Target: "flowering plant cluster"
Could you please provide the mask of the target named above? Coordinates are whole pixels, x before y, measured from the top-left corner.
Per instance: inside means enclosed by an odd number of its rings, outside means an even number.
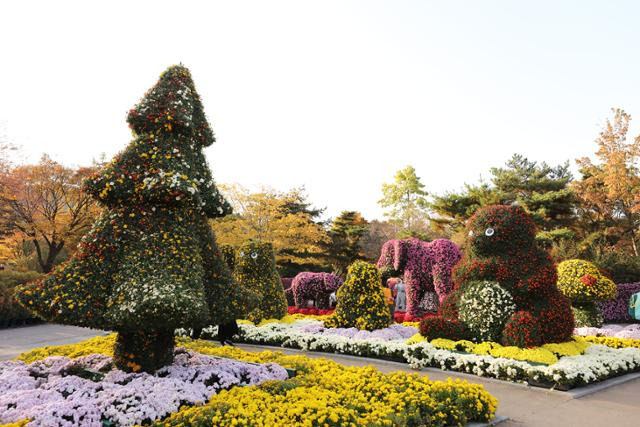
[[[640,370],[640,348],[612,348],[596,344],[586,347],[586,342],[596,337],[576,337],[564,343],[553,343],[530,349],[505,346],[493,342],[475,343],[468,341],[454,341],[441,339],[427,341],[424,337],[418,334],[411,335],[408,339],[398,338],[417,331],[416,327],[403,329],[400,333],[393,326],[379,331],[372,331],[368,336],[347,328],[332,334],[318,319],[301,319],[290,323],[270,322],[261,326],[245,323],[240,325],[239,341],[254,344],[272,345],[298,349],[376,358],[408,363],[415,368],[434,367],[518,382],[532,381],[533,385],[560,386],[566,389],[596,382],[615,376]],[[215,339],[216,327],[205,330],[206,335]]]
[[[234,276],[237,282],[257,295],[257,303],[249,313],[247,319],[257,323],[264,319],[284,317],[287,313],[287,303],[280,277],[276,269],[275,254],[271,243],[258,241],[247,241],[238,251],[235,263],[236,265]]]
[[[190,350],[177,348],[173,363],[162,368],[153,375],[145,373],[127,373],[113,368],[113,359],[107,355],[93,354],[74,359],[62,356],[53,356],[26,364],[21,361],[0,361],[0,424],[28,419],[28,426],[56,426],[75,425],[100,427],[105,424],[129,426],[157,420],[177,411],[183,405],[203,404],[222,390],[227,390],[235,386],[257,385],[269,380],[285,380],[289,375],[284,368],[274,363],[256,364],[200,354]]]
[[[483,341],[494,341],[501,339],[501,333],[506,322],[511,316],[515,310],[516,306],[510,293],[495,282],[483,281],[478,282],[471,282],[465,289],[460,296],[459,311],[460,320],[465,324],[473,336]],[[483,313],[479,317],[478,313]]]
[[[446,339],[439,338],[430,341],[430,344],[437,348],[476,354],[481,355],[490,355],[494,357],[505,358],[549,365],[557,363],[560,357],[582,355],[589,346],[589,343],[580,338],[564,343],[560,343],[546,344],[540,347],[528,348],[522,348],[511,346],[503,346],[495,342],[487,341],[477,344],[467,340],[454,341]],[[420,342],[415,337],[411,337],[412,342]]]
[[[454,289],[450,274],[453,267],[461,257],[459,248],[451,241],[444,239],[437,239],[432,242],[425,242],[415,238],[400,240],[390,240],[383,245],[377,265],[381,270],[403,275],[406,286],[408,315],[417,319],[429,311],[436,312],[439,302]]]
[[[390,312],[385,300],[381,283],[380,272],[376,266],[362,261],[356,261],[349,267],[346,281],[337,291],[337,305],[333,314],[324,323],[329,327],[353,327],[363,330],[372,330],[386,327],[390,322]]]
[[[224,389],[203,400],[204,404],[196,406],[183,406],[164,419],[150,418],[143,421],[158,426],[210,425],[374,425],[387,426],[416,424],[437,426],[462,425],[472,422],[486,422],[492,420],[498,402],[481,386],[458,380],[430,381],[427,377],[399,372],[384,374],[371,367],[346,367],[329,360],[286,355],[266,351],[258,353],[248,352],[232,347],[219,347],[205,341],[183,340],[179,343],[187,349],[185,353],[199,359],[234,358],[236,364],[251,366],[257,371],[269,367],[277,373],[277,380],[264,380],[264,375],[249,375],[248,380],[257,385]],[[84,342],[63,348],[50,347],[47,352],[63,355],[70,352],[77,354],[87,352],[83,348]],[[148,412],[152,415],[162,409],[160,405],[169,393],[151,394],[145,398],[159,404]],[[283,381],[281,367],[296,369],[296,377]],[[110,348],[101,341],[109,341],[109,336],[92,340],[91,348]],[[167,368],[174,377],[181,380],[189,375],[179,369]],[[141,404],[132,399],[121,406]],[[70,416],[78,416],[84,409],[78,408]],[[224,376],[222,381],[233,380],[231,376]],[[193,383],[198,383],[202,378],[197,375]],[[135,413],[138,418],[146,415]]]
[[[574,303],[588,303],[613,299],[616,297],[617,290],[615,285],[612,280],[602,274],[598,268],[592,263],[588,261],[577,259],[563,261],[557,265],[558,274],[557,288]]]
[[[329,308],[329,297],[331,293],[336,292],[343,283],[343,280],[335,274],[322,272],[317,273],[313,272],[301,272],[296,275],[291,284],[291,289],[293,294],[294,302],[296,307],[306,307],[308,300],[313,300],[316,307],[323,309]]]
[[[500,338],[501,344],[522,347],[533,347],[552,342],[565,342],[570,338],[574,324],[569,302],[556,288],[556,270],[549,255],[536,244],[534,222],[520,207],[497,205],[480,208],[469,221],[467,227],[468,233],[464,257],[452,270],[456,288],[442,303],[439,315],[453,324],[460,321],[461,296],[469,286],[478,281],[496,282],[511,295],[515,304],[515,311],[504,324]],[[422,328],[425,335],[431,338],[456,338],[442,334],[443,321],[436,317],[423,319]],[[475,341],[482,340],[477,334],[472,334]],[[485,311],[476,313],[478,317],[486,316]]]
[[[294,278],[281,278],[281,280],[285,293],[286,300],[289,307],[295,306],[295,303],[293,295],[293,289],[292,291],[291,286],[293,279]]]
[[[558,266],[558,288],[571,301],[576,327],[601,327],[604,320],[601,312],[595,302],[614,299],[616,295],[617,289],[613,281],[602,274],[596,266],[588,261],[574,259],[561,262]]]
[[[602,313],[605,322],[632,322],[637,321],[631,317],[628,311],[631,295],[640,292],[640,283],[626,283],[617,285],[617,294],[616,298],[601,302],[598,302],[597,304]]]
[[[134,133],[134,140],[108,164],[86,182],[86,191],[95,197],[105,208],[68,263],[58,268],[41,281],[18,288],[16,295],[19,302],[42,318],[54,322],[117,331],[119,336],[114,359],[120,369],[131,371],[143,370],[150,372],[171,362],[173,355],[173,329],[208,323],[243,315],[245,293],[236,291],[208,223],[208,218],[223,216],[232,211],[216,187],[202,149],[215,141],[188,70],[182,66],[173,66],[164,72],[157,83],[129,113],[128,121]]]
[[[581,336],[612,337],[623,339],[640,339],[640,324],[634,324],[623,326],[624,325],[609,324],[600,328],[592,327],[580,327],[575,329],[574,333]]]
[[[300,308],[293,306],[289,306],[287,310],[289,314],[293,314],[312,315],[324,316],[333,314],[334,309],[319,309],[315,307],[308,307]]]

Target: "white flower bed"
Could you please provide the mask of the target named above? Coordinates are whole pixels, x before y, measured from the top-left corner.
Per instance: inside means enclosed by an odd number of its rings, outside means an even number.
[[[548,386],[555,385],[562,389],[572,388],[600,381],[618,375],[640,370],[640,349],[634,348],[615,349],[600,345],[592,344],[583,355],[562,357],[557,363],[547,366],[510,359],[456,352],[437,348],[425,341],[414,344],[406,344],[406,339],[392,339],[374,338],[364,339],[352,338],[334,333],[319,333],[323,330],[321,321],[313,320],[304,320],[291,323],[270,323],[259,327],[249,324],[240,324],[239,342],[280,346],[288,348],[379,358],[409,363],[412,368],[434,367],[517,382],[528,382]],[[215,337],[218,328],[214,327],[203,330],[203,337]]]

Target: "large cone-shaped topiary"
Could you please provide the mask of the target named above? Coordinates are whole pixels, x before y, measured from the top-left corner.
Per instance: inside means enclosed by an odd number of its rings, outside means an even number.
[[[363,261],[356,261],[349,267],[346,280],[337,292],[337,306],[332,316],[324,322],[327,327],[354,327],[361,330],[373,330],[387,327],[390,322],[390,312],[385,300],[381,282],[380,272],[376,266]]]
[[[424,319],[421,323],[421,332],[429,338],[468,338],[481,342],[486,336],[495,337],[506,345],[526,347],[570,340],[574,323],[569,301],[556,288],[556,269],[548,254],[537,246],[535,239],[535,226],[529,216],[519,207],[498,205],[482,208],[470,219],[467,227],[468,237],[464,247],[464,258],[454,267],[453,274],[455,289],[443,302],[440,308],[440,316]],[[482,290],[483,283],[487,288],[487,293]],[[487,319],[477,323],[475,319]]]
[[[21,288],[17,295],[20,302],[43,318],[54,322],[116,331],[118,335],[114,356],[118,368],[130,371],[153,371],[173,360],[174,328],[206,324],[232,318],[243,310],[242,293],[236,291],[206,219],[230,214],[230,207],[216,188],[202,150],[215,141],[189,72],[184,66],[173,66],[163,73],[158,82],[129,113],[127,120],[134,134],[134,140],[106,166],[86,182],[86,190],[105,207],[90,232],[82,240],[73,258],[40,282]]]
[[[245,243],[237,252],[234,275],[238,284],[257,295],[257,303],[249,313],[248,319],[256,324],[265,319],[278,319],[284,317],[287,313],[287,302],[279,274],[276,269],[275,254],[271,243],[251,240]]]

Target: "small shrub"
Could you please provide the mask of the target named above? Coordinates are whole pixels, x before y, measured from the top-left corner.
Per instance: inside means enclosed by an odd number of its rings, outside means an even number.
[[[454,319],[448,319],[438,316],[426,317],[420,323],[420,334],[429,340],[440,338],[446,338],[454,341],[465,340],[469,339],[470,335],[469,331],[463,323]]]
[[[362,261],[356,261],[349,267],[346,281],[337,291],[337,306],[332,316],[324,322],[327,327],[355,327],[362,330],[372,330],[384,328],[390,324],[390,312],[385,300],[381,283],[380,272],[376,266]]]
[[[603,316],[599,308],[593,303],[585,303],[581,304],[577,304],[572,306],[573,313],[576,327],[594,327],[598,328],[602,327],[603,323]]]

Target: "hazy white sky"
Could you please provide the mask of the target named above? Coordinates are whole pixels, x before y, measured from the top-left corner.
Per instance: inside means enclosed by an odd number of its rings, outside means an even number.
[[[218,182],[269,186],[282,190],[305,184],[313,204],[326,207],[332,216],[345,209],[362,211],[367,218],[382,217],[378,202],[382,182],[390,181],[396,170],[412,163],[431,193],[459,189],[464,182],[474,182],[492,166],[501,165],[514,152],[554,164],[595,152],[594,140],[611,107],[620,105],[633,115],[640,114],[640,56],[636,53],[640,40],[640,7],[633,1],[320,1],[244,1],[204,2],[172,1],[36,2],[15,0],[0,3],[0,123],[12,141],[23,146],[30,161],[45,153],[69,165],[86,164],[104,152],[109,158],[131,140],[124,116],[167,66],[180,61],[190,68],[219,141],[206,151]]]

